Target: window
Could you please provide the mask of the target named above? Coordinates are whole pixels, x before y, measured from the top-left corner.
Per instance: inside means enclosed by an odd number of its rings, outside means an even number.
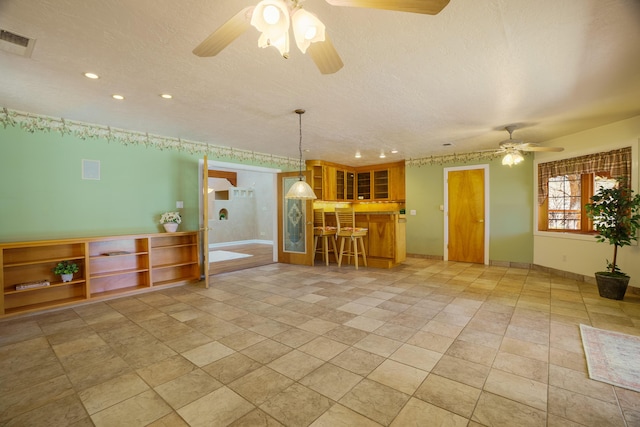
[[[538,231],[555,231],[585,233],[593,232],[593,225],[586,215],[584,207],[589,201],[591,196],[595,194],[602,188],[607,188],[615,185],[616,181],[613,177],[631,177],[631,147],[618,150],[562,160],[554,162],[542,163],[538,164]]]
[[[596,174],[571,174],[551,177],[548,182],[548,197],[539,210],[542,216],[546,210],[546,216],[542,219],[547,221],[546,228],[539,228],[549,231],[562,231],[589,232],[593,231],[593,225],[586,215],[584,207],[589,202],[591,197],[602,188],[612,187],[617,181],[608,177],[608,173],[600,172]]]
[[[581,210],[582,203],[581,184],[581,176],[576,173],[571,175],[564,175],[550,178],[548,184],[548,207],[547,211],[548,225],[548,230],[580,230]]]

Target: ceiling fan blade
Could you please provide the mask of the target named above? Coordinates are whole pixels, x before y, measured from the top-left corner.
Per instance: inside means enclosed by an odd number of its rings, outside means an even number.
[[[217,55],[220,52],[250,27],[250,21],[254,6],[251,6],[243,9],[222,25],[202,42],[193,50],[194,54],[200,57],[208,57]]]
[[[564,150],[564,148],[560,147],[553,147],[531,146],[519,146],[518,150],[522,151],[537,152],[560,152]]]
[[[321,42],[312,43],[307,50],[307,52],[314,62],[322,74],[331,74],[336,72],[341,69],[344,65],[339,55],[329,37],[325,32],[325,40]]]
[[[502,153],[507,152],[507,149],[503,148],[500,148],[496,149],[488,149],[476,150],[472,152],[479,153],[493,153],[491,152],[498,154]]]
[[[434,15],[438,14],[449,2],[449,0],[325,0],[330,4],[334,6],[359,7],[407,12]]]

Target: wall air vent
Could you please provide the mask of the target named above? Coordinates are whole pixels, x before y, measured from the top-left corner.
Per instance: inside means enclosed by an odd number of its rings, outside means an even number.
[[[26,57],[31,57],[32,52],[35,44],[35,39],[31,39],[0,28],[0,50]]]

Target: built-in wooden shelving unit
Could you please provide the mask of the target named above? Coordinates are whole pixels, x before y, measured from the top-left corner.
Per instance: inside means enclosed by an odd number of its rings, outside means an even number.
[[[10,243],[0,244],[0,286],[3,290],[0,302],[0,317],[67,305],[90,300],[146,290],[156,287],[182,284],[200,280],[201,269],[199,251],[199,236],[197,232],[170,233],[116,236]],[[57,262],[70,260],[78,264],[80,270],[70,282],[64,282],[52,272]],[[47,283],[47,286],[35,286],[19,290],[22,284]]]

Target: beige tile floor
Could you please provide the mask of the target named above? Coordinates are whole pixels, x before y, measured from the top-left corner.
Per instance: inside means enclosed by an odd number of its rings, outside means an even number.
[[[406,264],[391,270],[293,266],[276,264],[216,276],[208,291],[199,283],[0,322],[0,426],[225,426],[545,426],[640,426],[640,394],[588,379],[578,327],[579,323],[640,335],[640,296],[630,294],[621,302],[599,298],[595,286],[537,271],[409,258]]]

